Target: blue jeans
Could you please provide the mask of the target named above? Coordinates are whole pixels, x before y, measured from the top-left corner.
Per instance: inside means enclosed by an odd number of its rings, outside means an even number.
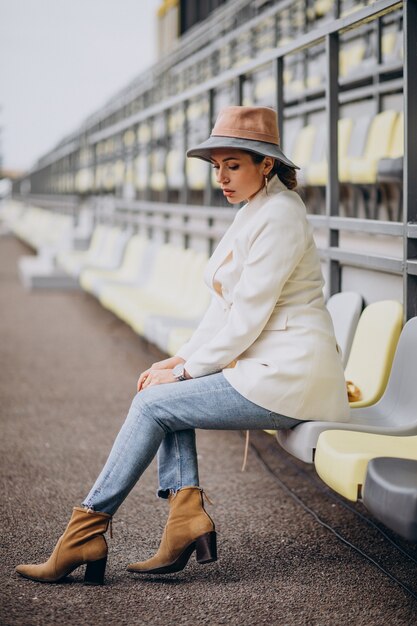
[[[184,381],[150,387],[138,393],[133,400],[127,417],[118,435],[105,465],[83,505],[99,512],[114,514],[158,452],[159,496],[164,497],[186,486],[199,486],[198,468],[194,429],[238,430],[245,429],[290,429],[301,421],[274,413],[247,400],[232,387],[221,373]]]

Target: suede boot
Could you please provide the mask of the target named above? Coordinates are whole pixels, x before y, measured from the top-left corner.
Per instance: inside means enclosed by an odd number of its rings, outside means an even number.
[[[127,571],[146,574],[160,574],[178,572],[185,567],[192,553],[196,550],[197,563],[204,564],[217,560],[216,535],[214,523],[205,510],[203,500],[203,491],[197,487],[186,487],[169,496],[170,511],[159,548],[155,556],[145,561],[128,565]]]
[[[97,585],[103,584],[108,550],[104,535],[111,519],[110,515],[103,513],[99,513],[79,507],[74,507],[70,521],[65,531],[58,541],[49,559],[44,563],[36,565],[20,565],[16,568],[16,572],[25,577],[38,582],[58,582],[82,564],[87,564],[84,580],[84,584]]]

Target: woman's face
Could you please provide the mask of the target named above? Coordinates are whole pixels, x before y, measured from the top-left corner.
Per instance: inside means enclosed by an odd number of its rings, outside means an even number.
[[[234,204],[249,200],[252,197],[264,186],[264,177],[269,173],[273,166],[274,159],[267,157],[259,164],[254,163],[249,153],[238,149],[221,148],[216,150],[211,151],[211,161],[215,170],[216,179],[229,203]]]

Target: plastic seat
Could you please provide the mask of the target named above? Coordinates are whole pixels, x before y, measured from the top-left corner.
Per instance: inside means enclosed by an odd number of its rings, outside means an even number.
[[[360,67],[361,63],[364,58],[366,50],[365,42],[361,41],[352,44],[347,47],[340,50],[339,57],[339,75],[342,79],[352,73]]]
[[[131,231],[122,229],[115,227],[102,227],[105,229],[100,231],[100,236],[95,239],[93,251],[90,247],[83,255],[82,251],[71,251],[66,254],[59,255],[57,260],[60,266],[71,275],[75,277],[79,277],[82,270],[88,267],[93,267],[107,269],[114,269],[120,265],[123,255],[125,247],[131,235]]]
[[[187,270],[193,263],[194,251],[174,247],[168,244],[164,244],[159,247],[155,256],[154,262],[149,272],[146,283],[141,287],[114,285],[109,285],[105,287],[100,295],[100,302],[128,324],[140,335],[144,335],[146,318],[151,315],[161,315],[176,316],[181,315],[181,296]]]
[[[404,115],[402,111],[398,116],[395,123],[388,158],[380,159],[377,166],[377,177],[379,182],[402,182],[403,174],[404,137]]]
[[[340,292],[330,297],[326,305],[329,312],[332,318],[336,339],[342,353],[342,358],[344,366],[346,365],[350,352],[354,336],[361,313],[363,305],[363,300],[361,295],[354,292]]]
[[[195,190],[204,190],[207,184],[208,174],[209,171],[207,163],[205,161],[198,159],[188,159],[186,163],[187,180],[189,188]]]
[[[95,227],[91,238],[89,247],[85,250],[77,250],[65,251],[57,255],[57,264],[69,273],[75,272],[79,273],[84,265],[93,264],[99,257],[109,229],[110,227],[100,224]]]
[[[315,462],[316,471],[322,480],[335,491],[350,500],[355,501],[360,497],[365,480],[368,464],[371,459],[381,457],[390,457],[417,460],[417,436],[404,437],[345,431],[338,431],[332,430],[321,433],[317,443]]]
[[[171,336],[175,331],[180,330],[189,329],[191,335],[197,325],[204,314],[209,304],[210,297],[209,292],[203,280],[203,275],[208,260],[206,253],[196,253],[193,262],[187,269],[182,287],[181,298],[178,302],[179,307],[176,316],[164,315],[152,315],[147,318],[145,322],[144,334],[147,338],[158,346],[162,351],[169,352],[169,345]],[[183,342],[187,341],[189,336]]]
[[[166,167],[167,173],[168,185],[170,189],[181,189],[184,184],[184,180],[183,163],[184,157],[180,150],[176,149],[173,149],[167,152]]]
[[[17,220],[13,222],[12,231],[16,236],[35,249],[38,250],[46,246],[59,246],[61,242],[70,232],[72,228],[72,217],[68,215],[57,214],[52,211],[41,209],[37,207],[29,207]]]
[[[341,182],[345,182],[349,180],[349,168],[351,160],[360,157],[364,154],[366,142],[372,118],[369,116],[362,116],[355,120],[351,133],[346,155],[342,156],[339,160],[338,166],[339,174],[339,179]]]
[[[81,271],[80,278],[80,285],[86,291],[99,297],[100,293],[104,287],[110,283],[129,284],[136,284],[143,270],[143,260],[148,242],[143,236],[135,235],[129,239],[125,251],[122,263],[118,269],[112,270],[108,270],[101,268],[87,268]]]
[[[331,430],[348,430],[375,433],[399,435],[403,436],[417,434],[417,416],[415,408],[417,404],[417,386],[415,382],[415,371],[417,363],[417,317],[408,320],[401,332],[386,389],[379,401],[372,405],[351,410],[350,421],[345,423],[317,421],[312,421],[301,424],[289,431],[280,431],[277,435],[277,439],[284,449],[304,462],[312,463],[319,435],[324,431]],[[374,357],[377,364],[380,357],[375,353],[366,351],[364,357],[368,356],[368,362]],[[394,316],[392,327],[395,336],[397,323]],[[356,338],[356,333],[349,360],[351,360]],[[372,332],[371,324],[368,333]],[[366,342],[366,336],[361,339]],[[368,365],[369,370],[373,365]]]
[[[147,323],[154,316],[163,316],[193,319],[199,311],[199,300],[193,297],[193,289],[201,280],[201,275],[197,281],[193,280],[194,274],[194,265],[197,254],[194,250],[178,248],[175,251],[176,259],[170,271],[165,270],[164,283],[160,279],[158,283],[148,285],[147,292],[140,295],[140,304],[129,318],[129,323],[137,333],[146,337],[154,342],[158,339],[158,335],[147,335],[146,331]],[[162,349],[166,349],[161,342]]]
[[[349,167],[349,180],[353,183],[372,184],[376,182],[378,161],[389,156],[394,130],[394,126],[398,115],[396,111],[388,110],[376,115],[372,122],[367,139],[364,156],[360,158],[351,160]]]
[[[364,486],[362,492],[363,502],[369,512],[388,527],[409,541],[417,542],[417,460],[382,457],[373,459],[369,461]]]
[[[302,168],[307,168],[311,161],[311,157],[313,150],[317,132],[316,126],[311,124],[303,127],[298,131],[293,143],[290,159],[300,167],[300,172],[298,173],[300,176]]]
[[[326,128],[324,124],[321,124],[316,127],[315,135],[311,150],[310,157],[310,163],[318,163],[322,162],[325,157],[325,150],[326,144],[323,139],[326,134]],[[305,167],[303,167],[297,177],[298,183],[300,185],[305,185],[308,181],[308,173],[310,169],[310,164],[305,165]]]
[[[338,120],[338,158],[339,164],[347,158],[349,144],[353,126],[353,120],[349,118],[344,118]],[[308,167],[306,175],[306,180],[309,185],[324,186],[326,185],[328,176],[328,167],[326,158],[323,158],[315,162],[313,161]],[[324,144],[323,139],[321,139],[322,143]]]
[[[365,407],[376,403],[381,397],[387,385],[395,352],[402,328],[403,314],[403,308],[399,302],[390,300],[371,303],[364,310],[359,320],[353,340],[350,354],[345,370],[345,380],[352,381],[360,389],[362,396],[360,400],[351,403],[351,408]]]

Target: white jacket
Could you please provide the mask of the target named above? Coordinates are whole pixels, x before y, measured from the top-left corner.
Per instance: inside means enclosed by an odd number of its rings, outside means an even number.
[[[268,186],[268,193],[263,189],[239,211],[208,262],[204,279],[212,294],[212,301],[205,315],[191,338],[176,354],[186,360],[185,367],[192,377],[200,377],[222,370],[229,383],[242,395],[251,401],[276,413],[299,419],[312,420],[346,421],[350,415],[342,364],[335,338],[332,322],[323,300],[323,281],[319,258],[304,204],[298,194],[290,190],[275,176]]]

